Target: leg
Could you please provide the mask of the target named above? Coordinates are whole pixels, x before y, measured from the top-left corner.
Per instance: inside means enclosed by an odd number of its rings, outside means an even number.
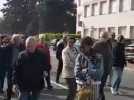
[[[47,71],[48,75],[46,77],[47,87],[48,89],[52,89],[51,81],[49,80],[51,80],[50,77],[50,70]]]
[[[56,82],[59,83],[59,78],[63,68],[63,64],[62,60],[63,59],[59,60],[58,65],[57,74],[56,78]]]
[[[109,75],[108,71],[104,71],[101,79],[100,89],[99,90],[100,100],[105,100],[104,87],[106,83],[108,75]]]
[[[21,96],[20,96],[19,100],[30,100],[30,92],[21,92]]]
[[[112,82],[112,86],[111,90],[112,94],[116,94],[117,85],[118,79],[118,68],[114,67],[113,68],[113,73]]]
[[[118,80],[116,89],[117,93],[120,86],[120,84],[122,80],[123,68],[119,68],[118,73]]]
[[[39,92],[35,91],[37,92],[34,91],[33,93],[32,91],[31,98],[30,100],[38,100],[39,96]]]
[[[7,94],[7,100],[11,100],[11,97],[13,93],[12,90],[12,84],[13,86],[12,81],[12,70],[10,69],[7,74],[7,81],[8,85]]]
[[[6,72],[2,72],[0,78],[0,90],[2,93],[4,84],[5,76]]]
[[[76,95],[76,90],[77,86],[76,88],[76,83],[74,78],[66,78],[66,82],[68,86],[69,90],[68,91],[68,95],[66,100],[74,100]]]

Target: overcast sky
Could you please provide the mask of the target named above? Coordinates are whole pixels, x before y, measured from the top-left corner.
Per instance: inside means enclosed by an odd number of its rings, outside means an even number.
[[[6,1],[7,0],[0,0],[0,9],[2,9],[3,5]],[[2,17],[2,13],[0,11],[0,17]]]

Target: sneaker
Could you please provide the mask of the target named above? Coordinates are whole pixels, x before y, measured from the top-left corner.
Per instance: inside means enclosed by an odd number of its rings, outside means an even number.
[[[122,95],[124,94],[119,91],[117,91],[117,95]]]
[[[111,86],[111,92],[113,95],[117,95],[118,94]]]
[[[53,88],[53,86],[48,86],[47,88],[48,90],[52,90]]]

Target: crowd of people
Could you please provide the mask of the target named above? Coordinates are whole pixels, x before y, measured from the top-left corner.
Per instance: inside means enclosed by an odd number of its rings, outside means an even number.
[[[60,83],[60,75],[64,79],[68,87],[68,94],[66,100],[75,100],[77,94],[78,100],[90,100],[89,94],[86,98],[79,94],[83,88],[89,89],[92,93],[91,85],[93,81],[100,81],[98,90],[99,94],[99,100],[105,100],[104,88],[108,77],[110,75],[111,89],[112,94],[117,95],[119,94],[119,88],[122,78],[124,66],[126,66],[125,53],[124,37],[121,35],[118,36],[117,41],[115,38],[115,33],[111,34],[107,32],[102,32],[100,40],[94,41],[96,40],[90,37],[85,37],[80,40],[80,45],[79,49],[75,47],[74,42],[75,44],[76,39],[67,35],[67,34],[63,35],[63,39],[57,42],[56,53],[56,57],[58,61],[56,81],[58,83]],[[7,84],[6,95],[5,100],[11,100],[11,98],[14,94],[13,88],[19,89],[20,93],[19,100],[38,100],[41,90],[45,88],[49,89],[53,89],[50,79],[50,73],[52,66],[51,66],[49,46],[45,42],[43,36],[30,36],[26,38],[21,34],[15,34],[11,36],[7,35],[1,35],[0,38],[0,94],[4,93],[3,89],[5,78],[7,78]]]
[[[81,90],[86,87],[90,89],[92,93],[91,87],[92,81],[100,81],[99,87],[98,90],[99,93],[98,100],[105,100],[104,88],[106,84],[108,76],[110,76],[110,81],[111,91],[113,95],[117,95],[120,94],[119,89],[120,83],[121,83],[124,66],[126,66],[125,54],[125,50],[124,37],[121,35],[118,36],[117,41],[115,38],[115,33],[113,33],[103,32],[100,39],[96,41],[93,38],[89,37],[85,37],[81,39],[80,47],[78,51],[74,45],[75,39],[73,38],[69,38],[65,36],[63,37],[63,41],[59,43],[58,44],[57,49],[56,56],[59,62],[58,65],[57,75],[56,82],[60,83],[59,82],[59,77],[61,72],[62,72],[62,76],[67,84],[69,90],[68,91],[68,95],[66,100],[74,100],[77,93],[77,95],[79,100],[89,100],[89,94],[87,98],[82,96],[78,95],[78,92],[82,92]],[[99,73],[97,73],[97,68],[99,71]],[[96,69],[96,71],[93,70]]]
[[[50,82],[50,71],[51,67],[50,58],[50,54],[49,49],[47,45],[42,39],[40,36],[39,38],[32,36],[28,36],[30,37],[25,38],[25,36],[20,34],[15,34],[11,36],[7,35],[1,35],[0,38],[0,92],[2,95],[5,91],[6,93],[5,100],[11,100],[11,98],[14,94],[14,92],[17,92],[12,90],[18,89],[20,92],[20,99],[18,100],[37,100],[40,92],[45,86],[44,78],[46,79],[47,87],[48,89],[52,89],[52,86]],[[5,76],[7,79],[7,89],[4,91],[3,91],[5,79]]]

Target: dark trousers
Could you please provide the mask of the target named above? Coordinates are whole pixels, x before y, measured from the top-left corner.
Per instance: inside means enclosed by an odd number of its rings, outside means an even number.
[[[7,94],[7,100],[11,100],[11,97],[13,93],[12,90],[13,83],[12,80],[12,69],[8,69],[10,70],[7,72],[7,81],[8,85]]]
[[[63,67],[63,63],[62,59],[58,59],[58,66],[57,71],[56,82],[59,82],[59,78],[61,74]]]
[[[51,81],[50,76],[50,70],[48,70],[47,73],[48,74],[45,79],[46,79],[47,85],[47,87],[50,87],[51,86],[51,82],[50,79]]]
[[[65,79],[68,86],[68,90],[69,88],[68,93],[66,100],[75,100],[76,93],[76,89],[77,87],[76,82],[74,78],[67,78]]]
[[[0,91],[3,91],[4,81],[6,72],[4,71],[0,73]]]
[[[102,75],[100,87],[99,92],[100,96],[100,100],[105,100],[104,88],[109,74],[110,74],[110,71],[106,70],[105,69]]]

